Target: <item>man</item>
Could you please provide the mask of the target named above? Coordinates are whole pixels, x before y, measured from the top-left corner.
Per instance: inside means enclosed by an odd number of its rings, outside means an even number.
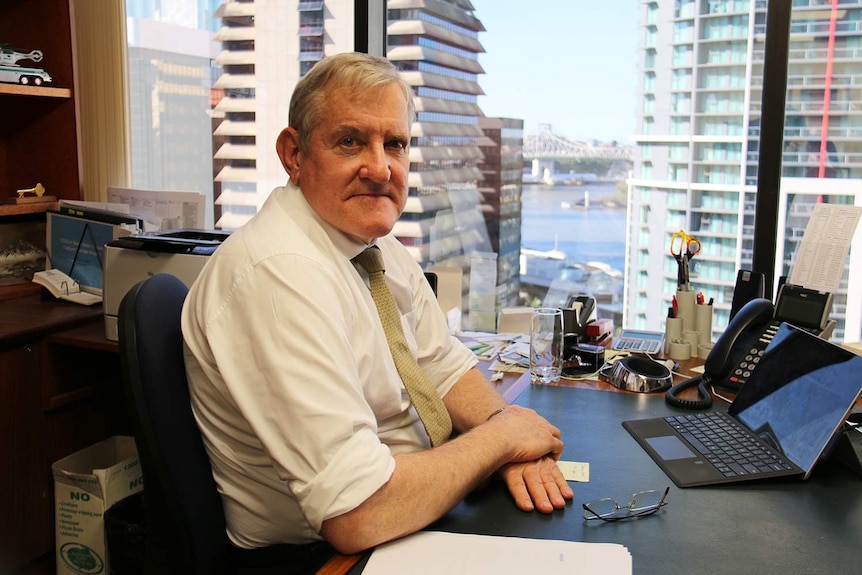
[[[255,217],[234,233],[213,255],[189,293],[183,315],[186,361],[193,406],[222,496],[231,542],[241,550],[325,540],[340,552],[354,553],[421,529],[443,515],[471,491],[498,472],[506,482],[519,509],[551,513],[574,495],[555,464],[563,448],[559,431],[534,412],[507,404],[475,367],[475,356],[447,332],[446,322],[419,266],[390,232],[406,206],[410,131],[414,112],[411,91],[388,60],[360,54],[342,54],[321,60],[297,85],[291,100],[289,124],[278,137],[277,152],[289,176],[288,185],[275,189]],[[374,244],[385,262],[385,281],[395,300],[410,350],[441,398],[457,436],[434,448],[396,368],[369,286],[369,271],[350,261]]]

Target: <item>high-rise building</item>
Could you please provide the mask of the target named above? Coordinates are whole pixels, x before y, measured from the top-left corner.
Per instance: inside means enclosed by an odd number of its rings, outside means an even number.
[[[428,265],[460,267],[465,275],[469,274],[470,254],[492,252],[485,220],[479,207],[482,201],[478,186],[482,179],[479,163],[483,157],[478,141],[484,136],[478,120],[483,115],[477,101],[482,92],[477,79],[483,71],[477,55],[484,51],[477,37],[484,28],[475,16],[470,0],[443,0],[432,2],[420,0],[388,0],[387,29],[388,46],[387,55],[414,89],[417,117],[411,134],[409,196],[406,210],[392,232],[411,250],[418,261]],[[483,310],[484,320],[479,321],[480,314],[467,314],[466,325],[472,329],[495,329],[488,319],[495,310]],[[461,306],[466,310],[471,304]]]
[[[479,189],[482,196],[482,211],[487,225],[491,249],[497,253],[497,289],[496,308],[516,306],[520,304],[520,266],[522,193],[524,122],[519,119],[482,117],[478,123],[485,136],[479,143],[485,159],[479,164],[484,177]]]
[[[131,183],[134,188],[195,192],[204,194],[210,204],[213,199],[213,181],[211,140],[212,126],[208,113],[212,81],[210,72],[214,49],[211,33],[181,25],[142,17],[127,17],[127,46],[129,110],[132,160]],[[214,223],[211,214],[203,214],[199,226],[211,227]]]
[[[215,189],[216,227],[235,230],[253,216],[273,188],[286,182],[286,175],[275,153],[274,144],[280,131],[287,125],[290,96],[298,79],[327,54],[353,50],[353,0],[340,0],[287,2],[276,0],[228,0],[217,9],[216,17],[221,19],[221,26],[214,37],[223,47],[216,60],[222,71],[214,86],[223,95],[214,108],[214,115],[219,119],[213,135],[217,143],[214,157],[216,164]]]
[[[668,252],[671,233],[684,229],[702,242],[702,251],[690,262],[693,287],[715,300],[715,330],[723,329],[727,321],[737,269],[751,269],[761,112],[767,1],[759,0],[648,0],[642,2],[637,150],[629,191],[629,220],[626,273],[625,320],[630,327],[660,329],[676,287],[677,264]],[[862,29],[856,24],[862,16],[862,2],[841,2],[840,9],[829,9],[830,1],[794,2],[790,40],[780,208],[776,277],[789,274],[808,218],[815,203],[862,204],[861,117],[862,91],[857,87],[862,73]],[[862,334],[862,287],[850,277],[862,278],[862,261],[849,263],[836,296],[832,316],[838,323],[834,338],[858,340]]]

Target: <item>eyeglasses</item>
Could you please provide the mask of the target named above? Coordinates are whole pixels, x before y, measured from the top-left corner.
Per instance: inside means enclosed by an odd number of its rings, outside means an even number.
[[[584,519],[589,520],[599,519],[608,522],[648,515],[654,513],[667,504],[666,498],[669,492],[669,486],[664,490],[648,490],[633,494],[627,505],[621,505],[612,498],[606,498],[593,501],[583,504],[584,514]]]

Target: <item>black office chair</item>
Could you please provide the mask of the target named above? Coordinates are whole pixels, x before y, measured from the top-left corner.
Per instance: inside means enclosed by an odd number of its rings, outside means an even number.
[[[143,503],[146,527],[146,571],[153,574],[226,575],[235,571],[231,564],[223,508],[200,433],[193,416],[184,365],[180,316],[188,289],[180,280],[168,274],[157,274],[136,284],[123,299],[119,311],[119,342],[123,382],[144,480]]]

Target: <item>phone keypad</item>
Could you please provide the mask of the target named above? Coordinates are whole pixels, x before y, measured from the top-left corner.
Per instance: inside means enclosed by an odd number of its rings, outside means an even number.
[[[741,385],[746,382],[764,354],[766,348],[772,340],[780,327],[780,322],[771,322],[749,351],[744,357],[742,361],[729,378],[731,382]]]

